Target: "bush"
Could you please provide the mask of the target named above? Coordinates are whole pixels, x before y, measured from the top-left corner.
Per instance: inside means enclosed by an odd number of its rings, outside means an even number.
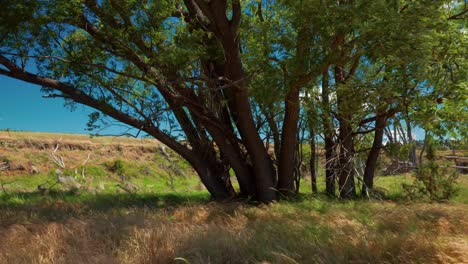
[[[403,188],[405,192],[405,196],[411,199],[428,198],[433,201],[446,201],[453,197],[457,193],[456,182],[458,175],[457,171],[448,167],[442,167],[435,162],[435,150],[431,138],[427,142],[427,152],[426,157],[428,161],[427,164],[421,164],[415,173],[415,180],[413,184],[403,184]]]
[[[123,161],[119,159],[118,159],[116,160],[115,160],[110,169],[111,169],[111,171],[119,175],[121,175],[125,174],[125,165]]]
[[[458,177],[456,170],[451,171],[447,168],[442,168],[432,162],[426,165],[420,166],[416,171],[414,183],[410,185],[406,184],[403,184],[404,191],[406,196],[411,199],[428,198],[433,201],[446,201],[453,197],[457,193],[456,185],[456,181]]]

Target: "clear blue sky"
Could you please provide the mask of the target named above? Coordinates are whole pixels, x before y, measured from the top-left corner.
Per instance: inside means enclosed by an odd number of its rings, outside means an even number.
[[[43,93],[40,90],[40,86],[30,84],[0,75],[0,129],[5,129],[31,131],[51,132],[74,133],[90,133],[85,130],[88,119],[88,113],[94,112],[89,108],[78,104],[76,108],[72,113],[69,108],[65,107],[63,99],[42,98]]]

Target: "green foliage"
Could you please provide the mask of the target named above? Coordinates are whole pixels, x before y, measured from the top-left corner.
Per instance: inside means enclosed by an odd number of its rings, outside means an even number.
[[[439,201],[437,202],[447,201],[456,195],[457,190],[456,183],[459,175],[456,170],[452,170],[446,167],[441,167],[441,165],[437,164],[435,160],[435,147],[432,138],[429,136],[427,143],[426,157],[428,162],[419,166],[415,173],[415,179],[412,185],[404,184],[405,193],[408,198],[413,199],[427,198],[433,201]]]
[[[403,144],[396,142],[398,143],[387,143],[386,146],[386,151],[389,156],[396,159],[401,160],[406,160],[409,154],[410,148],[411,148],[410,144]]]
[[[127,172],[126,165],[123,160],[117,159],[116,159],[110,167],[110,170],[115,173],[119,175],[123,175]]]
[[[433,201],[441,202],[443,201],[447,201],[456,195],[458,190],[456,184],[459,175],[456,171],[443,168],[440,168],[436,163],[431,163],[421,166],[416,170],[414,184],[407,184],[403,185],[406,197],[412,200],[427,198]]]

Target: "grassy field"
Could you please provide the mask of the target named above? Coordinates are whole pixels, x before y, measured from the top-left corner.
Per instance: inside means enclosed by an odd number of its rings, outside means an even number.
[[[407,201],[400,183],[410,183],[412,178],[410,174],[387,177],[378,177],[375,184],[386,193],[384,200],[339,201],[310,193],[310,183],[306,178],[301,187],[303,195],[295,200],[278,202],[268,206],[233,202],[222,204],[209,202],[207,193],[186,164],[171,153],[169,159],[164,156],[159,144],[153,140],[109,138],[91,138],[80,135],[65,135],[9,132],[0,132],[0,162],[8,163],[8,169],[0,172],[0,263],[466,263],[468,259],[468,177],[462,174],[458,180],[458,193],[452,200],[444,203],[432,203],[424,201]],[[55,183],[57,169],[66,177],[73,177],[80,188]],[[65,169],[55,163],[54,156],[64,160]],[[322,176],[318,188],[323,191]],[[129,191],[126,184],[137,188]],[[37,185],[42,185],[45,191],[38,190]],[[58,142],[59,148],[53,152]]]

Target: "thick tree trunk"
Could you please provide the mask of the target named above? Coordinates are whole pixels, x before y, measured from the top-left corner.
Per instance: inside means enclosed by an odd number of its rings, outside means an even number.
[[[281,146],[278,167],[278,184],[277,188],[280,193],[285,196],[291,196],[296,193],[294,173],[296,165],[296,159],[297,137],[298,130],[299,108],[299,87],[292,87],[285,100],[285,115],[282,132],[281,141]]]
[[[201,96],[212,105],[212,111],[215,112],[218,118],[221,122],[220,126],[214,126],[209,123],[205,124],[205,125],[219,148],[221,153],[233,169],[240,187],[240,196],[247,197],[256,197],[255,179],[253,173],[252,167],[246,163],[247,158],[243,154],[238,142],[232,139],[237,135],[235,135],[231,120],[231,116],[227,105],[223,103],[226,99],[223,92],[219,87],[225,84],[224,82],[220,82],[218,78],[225,75],[224,67],[219,61],[213,60],[202,61],[202,71],[206,78],[209,78],[208,86],[209,90],[205,92],[201,92]],[[232,136],[228,137],[220,128],[221,126],[230,131]],[[211,46],[218,44],[211,40],[207,40]]]
[[[375,123],[375,129],[373,143],[371,150],[370,150],[367,158],[366,165],[364,173],[361,194],[364,198],[369,196],[369,192],[373,187],[375,173],[378,159],[382,146],[384,131],[386,124],[386,116],[379,116],[377,113],[377,117]]]
[[[355,172],[354,168],[354,148],[353,131],[351,123],[352,115],[350,106],[351,102],[348,92],[338,88],[337,89],[337,103],[338,111],[340,151],[338,157],[339,170],[338,173],[339,189],[340,199],[349,199],[355,197],[355,187],[354,176]],[[344,83],[346,79],[343,66],[335,66],[334,73],[335,71],[335,81],[339,84]]]
[[[352,132],[352,128],[346,121],[342,120],[340,123],[340,132],[339,136],[340,140],[340,150],[338,158],[339,168],[339,193],[341,199],[349,199],[355,197],[354,166],[354,149]]]
[[[240,58],[238,41],[236,37],[225,32],[222,43],[224,48],[226,61],[225,66],[225,71],[228,79],[236,83],[231,89],[230,95],[232,110],[238,118],[236,121],[237,127],[245,145],[248,153],[253,164],[257,193],[257,198],[262,202],[268,203],[276,199],[275,177],[276,173],[272,161],[256,128],[246,87],[245,86],[244,75]]]
[[[190,120],[186,112],[181,108],[176,106],[173,101],[167,98],[168,103],[173,107],[173,112],[179,123],[187,136],[187,138],[192,147],[192,152],[199,157],[191,163],[205,186],[214,200],[223,200],[234,196],[235,192],[229,177],[229,168],[225,169],[221,161],[216,157],[217,155],[216,151],[210,143],[205,135],[199,136],[201,131],[197,131]],[[202,161],[198,161],[199,158]]]
[[[324,132],[325,154],[325,168],[326,194],[332,197],[335,196],[336,189],[335,182],[336,147],[335,143],[333,139],[333,123],[330,112],[330,104],[329,93],[330,95],[329,86],[329,66],[325,66],[322,72],[322,91],[323,115]]]
[[[221,131],[217,131],[217,129],[212,127],[208,127],[209,131],[216,143],[220,150],[227,159],[230,165],[233,169],[236,175],[239,185],[242,196],[247,196],[256,197],[256,184],[254,180],[254,176],[252,172],[252,168],[247,164],[245,159],[243,159],[240,149],[236,149],[230,140],[229,141]]]
[[[201,160],[194,157],[190,157],[186,158],[195,170],[199,176],[202,182],[207,189],[211,195],[212,199],[220,201],[232,198],[235,194],[230,181],[229,178],[225,178],[227,173],[223,170],[222,164],[216,163],[210,163],[205,160]]]
[[[278,167],[278,189],[283,195],[288,196],[296,194],[299,186],[294,186],[297,181],[298,185],[300,180],[295,172],[298,168],[296,152],[298,145],[298,124],[300,112],[300,100],[299,95],[301,87],[306,85],[307,81],[302,81],[311,75],[308,71],[308,60],[310,52],[308,48],[308,44],[310,40],[310,35],[311,28],[310,23],[303,23],[298,30],[296,52],[294,60],[297,74],[291,76],[285,75],[286,79],[291,78],[287,86],[288,90],[284,101],[285,107],[285,112],[281,140],[281,146]]]
[[[240,24],[241,12],[240,1],[232,1],[231,6],[231,18],[227,18],[228,8],[226,1],[183,0],[192,17],[197,19],[198,23],[203,24],[200,28],[207,31],[213,32],[222,45],[224,53],[224,77],[231,86],[225,89],[224,91],[229,102],[229,109],[246,149],[254,170],[257,197],[261,202],[268,203],[276,199],[275,182],[276,173],[271,159],[256,128],[252,113],[241,60],[240,56],[239,43],[238,28]]]

